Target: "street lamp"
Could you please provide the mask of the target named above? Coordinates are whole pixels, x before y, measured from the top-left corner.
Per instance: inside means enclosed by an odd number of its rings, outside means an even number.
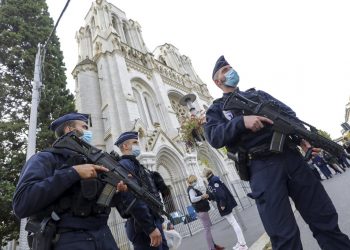
[[[346,122],[345,122],[341,124],[342,128],[346,131],[350,131],[350,125]]]
[[[193,104],[193,103],[196,99],[196,96],[193,94],[188,94],[184,96],[179,100],[181,101],[179,101],[182,106],[187,106],[187,107],[189,110],[191,114],[192,115],[196,115],[197,113],[197,112]]]

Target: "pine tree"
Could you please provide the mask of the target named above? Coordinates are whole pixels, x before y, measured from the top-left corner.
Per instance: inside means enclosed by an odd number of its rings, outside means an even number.
[[[35,58],[38,43],[44,43],[48,37],[53,27],[53,20],[50,18],[45,0],[1,0],[0,5],[0,145],[0,246],[4,244],[9,240],[18,238],[19,228],[19,220],[15,218],[12,209],[12,197],[21,169],[25,162],[29,117],[30,113],[31,93]],[[65,68],[58,38],[54,35],[48,45],[43,70],[43,87],[38,113],[37,146],[37,151],[50,146],[54,140],[54,134],[48,130],[49,123],[63,114],[74,111],[74,99],[67,89],[66,84]]]

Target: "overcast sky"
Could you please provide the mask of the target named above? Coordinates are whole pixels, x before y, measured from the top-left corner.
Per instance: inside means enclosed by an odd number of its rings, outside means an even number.
[[[350,2],[346,0],[296,0],[292,1],[270,0],[220,0],[214,1],[204,0],[200,1],[178,0],[174,1],[164,0],[110,0],[110,2],[125,12],[128,19],[132,19],[140,23],[145,44],[151,52],[159,45],[170,43],[179,49],[180,53],[190,57],[193,65],[198,74],[207,85],[210,92],[214,98],[220,97],[221,93],[211,80],[212,69],[218,57],[223,54],[240,76],[239,88],[243,90],[253,87],[266,91],[292,108],[297,114],[299,118],[331,134],[332,138],[340,137],[340,124],[345,121],[345,106],[350,100]],[[84,23],[84,18],[94,0],[71,0],[57,30],[66,64],[69,88],[74,92],[74,83],[71,73],[77,62],[78,55],[75,34]],[[67,0],[47,0],[50,13],[56,21]]]

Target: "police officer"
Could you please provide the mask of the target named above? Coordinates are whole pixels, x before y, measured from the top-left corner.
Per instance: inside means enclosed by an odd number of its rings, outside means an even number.
[[[247,163],[250,176],[250,183],[252,191],[250,197],[256,200],[257,207],[265,229],[271,240],[273,249],[294,250],[302,249],[299,231],[288,197],[291,197],[304,220],[309,226],[322,249],[350,249],[350,242],[348,237],[340,231],[338,224],[338,215],[332,202],[322,185],[313,175],[293,143],[289,142],[284,147],[283,152],[278,154],[268,151],[273,132],[271,128],[272,121],[268,118],[252,115],[247,115],[238,109],[234,113],[223,111],[223,103],[232,92],[237,92],[247,98],[256,101],[271,101],[278,105],[282,111],[294,116],[296,115],[290,108],[267,93],[252,89],[245,91],[240,91],[237,87],[240,78],[237,73],[221,55],[216,63],[212,75],[213,82],[223,91],[223,97],[215,100],[206,113],[205,132],[209,143],[215,148],[228,147],[236,151],[240,150],[247,151],[250,159]],[[311,147],[305,140],[298,141],[303,148]]]
[[[137,199],[129,192],[128,192],[118,194],[118,199],[124,202],[129,214],[124,217],[128,217],[125,225],[128,238],[132,243],[135,250],[169,250],[163,231],[162,226],[164,219],[156,213],[151,210],[146,203],[141,200]],[[131,172],[130,177],[131,178],[140,185],[143,186],[157,198],[161,201],[159,193],[163,191],[159,187],[154,181],[152,173],[139,163],[140,162],[135,158],[141,154],[138,138],[138,132],[131,131],[129,132],[125,132],[120,135],[115,143],[119,148],[122,154],[120,163]]]
[[[233,250],[246,250],[248,249],[242,230],[240,226],[236,220],[232,212],[233,208],[237,206],[237,204],[233,196],[225,184],[221,181],[219,177],[214,175],[211,169],[207,168],[203,168],[203,175],[208,181],[208,189],[214,197],[217,204],[218,210],[221,216],[225,218],[234,230],[237,236],[238,242],[233,246]]]
[[[214,243],[213,237],[211,232],[211,228],[212,224],[208,211],[210,210],[210,205],[208,199],[210,199],[209,194],[207,193],[203,194],[198,188],[197,177],[194,175],[190,175],[187,179],[188,186],[187,191],[189,198],[190,201],[197,214],[198,218],[200,219],[205,231],[205,235],[207,243],[209,250],[222,250],[225,248],[221,246]]]
[[[15,214],[20,218],[29,217],[27,228],[35,235],[31,242],[33,249],[85,249],[117,250],[118,248],[107,224],[110,208],[99,207],[96,202],[103,186],[96,177],[99,172],[109,171],[102,166],[86,163],[74,153],[68,150],[63,150],[56,152],[51,148],[37,153],[30,158],[24,166],[14,194],[13,207]],[[88,130],[88,115],[79,113],[69,113],[52,122],[49,128],[59,137],[73,130],[83,140],[90,142],[92,138],[92,132]],[[45,229],[41,232],[36,229]]]

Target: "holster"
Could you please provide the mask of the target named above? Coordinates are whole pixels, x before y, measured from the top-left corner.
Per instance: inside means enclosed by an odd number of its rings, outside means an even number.
[[[249,181],[250,177],[250,175],[248,165],[249,158],[248,157],[248,153],[247,151],[240,148],[238,151],[237,156],[237,158],[235,152],[231,151],[233,150],[229,148],[227,148],[228,154],[227,153],[228,158],[234,161],[237,172],[241,180],[245,181]]]
[[[52,218],[51,217],[47,217],[40,221],[42,222],[31,219],[29,219],[26,225],[25,230],[28,231],[28,244],[31,250],[48,250],[52,249],[53,240],[55,236],[56,232],[56,224]]]

